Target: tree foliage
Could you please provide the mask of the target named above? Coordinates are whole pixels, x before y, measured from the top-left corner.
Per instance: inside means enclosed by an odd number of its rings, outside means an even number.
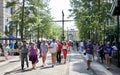
[[[70,0],[72,9],[70,9],[71,15],[69,16],[73,16],[76,21],[75,22],[77,27],[79,31],[79,36],[82,40],[83,38],[92,39],[96,39],[95,41],[103,40],[105,36],[105,32],[110,26],[111,28],[111,23],[109,23],[114,21],[112,20],[114,20],[109,11],[111,7],[111,3],[105,0]]]
[[[52,19],[51,15],[50,14],[50,10],[48,6],[49,5],[45,3],[44,0],[25,0],[24,16],[24,25],[22,26],[23,28],[23,33],[24,33],[23,35],[25,39],[27,39],[32,35],[33,37],[33,34],[35,38],[36,36],[38,40],[40,37],[43,38],[50,38],[51,36],[55,36],[52,33],[52,29],[54,29],[52,25],[54,24],[50,22]],[[9,8],[7,7],[12,7],[14,10],[11,17],[12,21],[10,22],[9,31],[10,29],[9,33],[12,34],[16,31],[16,32],[19,31],[20,33],[21,27],[20,29],[22,14],[22,3],[15,1],[17,0],[12,0],[11,2],[7,2],[7,3],[6,7]]]

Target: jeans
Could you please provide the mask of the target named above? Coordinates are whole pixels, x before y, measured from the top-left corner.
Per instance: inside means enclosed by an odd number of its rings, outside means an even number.
[[[61,63],[61,51],[59,52],[57,52],[57,62],[60,63]]]
[[[28,66],[29,68],[28,60],[27,53],[21,53],[21,66],[23,70],[24,66],[24,61],[26,61],[27,68]]]

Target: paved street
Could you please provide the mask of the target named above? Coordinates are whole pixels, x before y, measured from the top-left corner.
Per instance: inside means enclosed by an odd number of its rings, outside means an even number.
[[[120,71],[115,70],[118,69],[118,68],[115,69],[113,66],[112,70],[106,70],[106,68],[104,67],[105,66],[95,61],[92,62],[92,65],[90,70],[86,70],[85,56],[81,54],[78,52],[73,52],[69,54],[68,53],[68,57],[67,64],[57,64],[56,65],[53,69],[51,66],[51,58],[49,53],[47,57],[46,65],[45,67],[41,67],[42,63],[41,58],[39,60],[39,64],[38,62],[36,70],[32,70],[29,68],[31,68],[31,64],[29,61],[30,67],[28,68],[26,68],[25,71],[22,71],[20,67],[20,63],[19,58],[14,58],[16,59],[9,60],[8,64],[0,65],[0,75],[119,75],[120,73]],[[63,63],[63,59],[62,62]]]

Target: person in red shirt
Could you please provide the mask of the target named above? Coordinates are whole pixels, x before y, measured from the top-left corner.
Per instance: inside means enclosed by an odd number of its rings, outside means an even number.
[[[68,46],[66,42],[64,41],[63,40],[62,50],[63,52],[64,64],[66,64],[67,54],[68,50],[67,52],[68,49]]]
[[[60,65],[61,61],[61,55],[62,43],[60,42],[56,43],[58,44],[57,55],[57,63],[59,63]]]
[[[73,50],[73,47],[71,39],[68,43],[68,48],[69,52]]]

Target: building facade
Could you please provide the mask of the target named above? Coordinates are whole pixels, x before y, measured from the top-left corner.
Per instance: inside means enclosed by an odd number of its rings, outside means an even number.
[[[6,3],[7,0],[0,0],[0,30],[1,32],[5,32],[5,31],[7,27],[8,26],[10,25],[8,25],[11,20],[11,17],[10,19],[12,12],[12,8],[7,8],[5,7],[7,2]],[[9,1],[11,0],[8,0]]]
[[[67,31],[67,40],[71,40],[75,41],[78,40],[77,33],[77,31],[73,29],[71,29]]]

